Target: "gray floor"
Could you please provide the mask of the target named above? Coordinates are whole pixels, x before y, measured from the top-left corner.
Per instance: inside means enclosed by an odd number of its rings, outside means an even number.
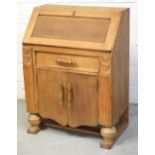
[[[137,106],[135,105],[131,105],[130,108],[130,121],[129,126],[121,136],[115,144],[111,150],[104,149],[99,147],[100,142],[101,138],[93,136],[67,132],[65,131],[49,128],[46,129],[41,131],[36,135],[27,134],[27,132],[26,131],[29,125],[27,121],[28,113],[26,113],[25,102],[21,100],[18,100],[18,127],[17,125],[18,133],[17,141],[18,145],[18,155],[138,155],[138,123]]]

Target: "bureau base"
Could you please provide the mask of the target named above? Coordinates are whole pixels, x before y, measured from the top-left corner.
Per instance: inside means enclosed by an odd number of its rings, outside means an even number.
[[[124,130],[127,128],[128,124],[128,108],[120,118],[119,121],[114,127],[110,128],[109,128],[99,125],[95,127],[89,127],[85,126],[74,128],[72,128],[68,126],[62,126],[58,124],[54,121],[50,119],[45,119],[40,117],[39,115],[31,114],[30,115],[28,120],[31,125],[32,126],[28,129],[28,133],[36,134],[40,129],[44,126],[55,128],[58,128],[64,130],[79,132],[81,133],[88,134],[96,136],[103,137],[102,141],[101,139],[100,147],[110,149],[112,146],[116,141]]]
[[[129,89],[129,26],[130,12],[129,8],[114,8],[74,6],[44,5],[42,6],[34,7],[23,41],[23,64],[25,88],[26,105],[27,110],[30,114],[29,119],[28,119],[31,126],[28,130],[29,133],[35,134],[41,129],[43,125],[81,132],[102,136],[101,147],[110,148],[118,138],[121,132],[127,127],[128,121]],[[45,119],[45,118],[57,121],[57,123]],[[89,127],[88,126],[97,126],[97,128]],[[88,125],[85,127],[81,127],[81,125]]]

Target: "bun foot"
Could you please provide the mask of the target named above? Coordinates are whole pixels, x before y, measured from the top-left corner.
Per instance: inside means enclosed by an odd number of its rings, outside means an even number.
[[[103,140],[101,142],[100,146],[104,148],[111,148],[113,144],[115,141],[116,136],[117,132],[116,128],[114,127],[110,128],[102,128],[101,131],[101,135],[103,136]]]
[[[32,134],[36,134],[39,130],[40,132],[40,126],[41,120],[40,116],[39,116],[36,114],[30,114],[28,120],[29,124],[30,122],[31,127],[28,128],[27,132]]]

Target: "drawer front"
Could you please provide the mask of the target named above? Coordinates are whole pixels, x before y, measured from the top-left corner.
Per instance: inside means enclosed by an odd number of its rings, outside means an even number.
[[[94,73],[98,72],[99,68],[99,61],[97,57],[80,56],[60,54],[50,53],[41,52],[37,52],[36,55],[36,63],[37,67],[44,67],[42,66],[50,67],[61,68],[65,69],[76,70],[90,72],[94,72]]]

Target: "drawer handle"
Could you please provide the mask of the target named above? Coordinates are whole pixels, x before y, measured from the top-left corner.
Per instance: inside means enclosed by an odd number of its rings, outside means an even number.
[[[75,62],[71,60],[57,59],[55,60],[57,64],[62,65],[66,65],[71,66],[76,65],[76,62]]]
[[[68,106],[71,107],[72,105],[72,95],[73,97],[72,92],[72,87],[70,83],[68,83],[67,86],[67,96]]]
[[[59,87],[60,91],[59,98],[59,104],[62,105],[63,105],[64,99],[64,87],[62,82],[60,82]]]

